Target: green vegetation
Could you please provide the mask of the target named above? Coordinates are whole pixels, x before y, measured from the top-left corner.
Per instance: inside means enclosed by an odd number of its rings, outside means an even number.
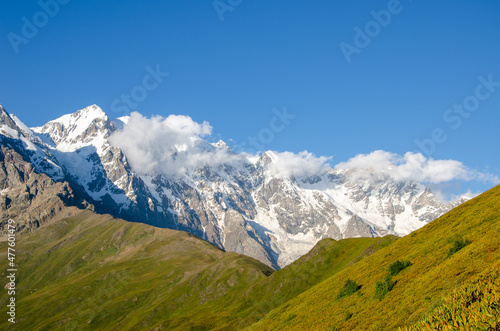
[[[452,240],[452,246],[449,250],[447,256],[448,258],[465,247],[471,243],[471,241],[467,239],[464,239],[460,236],[458,236]]]
[[[386,294],[392,290],[395,284],[396,283],[392,280],[392,276],[388,273],[384,278],[383,280],[379,280],[376,282],[375,291],[375,297],[381,301],[386,295]]]
[[[150,329],[163,330],[344,330],[408,330],[455,329],[494,330],[499,328],[500,248],[500,186],[468,202],[406,237],[359,238],[336,241],[331,239],[323,239],[308,253],[284,269],[276,271],[253,259],[235,253],[225,252],[188,233],[156,228],[138,223],[131,223],[83,210],[74,216],[47,223],[32,233],[19,235],[16,246],[16,261],[19,270],[16,290],[17,328],[21,330],[57,329],[82,330]],[[7,244],[0,241],[0,269],[7,270]],[[0,306],[6,307],[7,296],[0,296]],[[6,329],[8,321],[0,319],[0,329]]]
[[[411,261],[403,260],[397,260],[389,266],[388,271],[383,280],[378,280],[375,285],[375,297],[381,301],[383,300],[387,293],[391,291],[394,287],[396,283],[393,279],[393,276],[397,276],[400,272],[412,265]]]
[[[500,330],[500,265],[496,265],[483,273],[478,277],[462,286],[449,297],[430,314],[417,323],[412,326],[398,329],[404,331],[431,330]]]
[[[349,279],[347,279],[343,287],[337,296],[337,299],[340,299],[346,297],[355,293],[362,287],[353,280]]]
[[[268,313],[263,319],[251,326],[248,330],[331,330],[336,328],[340,330],[396,330],[400,327],[413,325],[444,305],[453,310],[452,301],[446,301],[465,284],[469,283],[485,270],[500,265],[500,185],[471,200],[458,207],[410,235],[399,239],[392,244],[341,271]],[[485,318],[497,318],[496,312],[495,295],[489,292],[487,285],[480,283],[477,289],[480,293],[488,292],[488,301],[479,300],[477,304],[482,305],[477,314],[483,314]],[[353,279],[364,286],[356,293],[341,300],[332,300],[343,286],[348,278]],[[395,261],[412,261],[410,266],[387,281],[386,277]],[[462,242],[467,243],[447,258],[450,246],[458,237],[465,238]],[[463,307],[464,318],[476,318],[472,311],[464,310],[471,295],[464,293]],[[283,327],[282,320],[292,314],[296,314],[292,324]],[[381,282],[378,287],[380,294],[392,287],[381,301],[376,297],[377,281]],[[456,315],[451,315],[451,323],[460,323]],[[345,311],[352,313],[351,317],[346,321]],[[397,266],[407,264],[398,262]]]
[[[405,260],[397,260],[389,266],[388,271],[390,276],[396,276],[402,271],[412,265],[413,264],[409,261]]]
[[[255,260],[239,254],[223,251],[188,233],[156,228],[147,225],[122,221],[106,215],[98,215],[83,210],[74,216],[46,224],[32,233],[18,235],[16,261],[19,266],[18,291],[16,295],[19,319],[16,326],[25,330],[50,329],[152,329],[156,327],[173,330],[225,328],[230,330],[244,327],[257,321],[270,311],[327,278],[393,242],[397,237],[373,238],[360,238],[337,241],[330,239],[322,240],[308,253],[283,270],[275,271]],[[0,269],[7,270],[7,244],[0,241]],[[5,306],[8,296],[0,296],[0,305]],[[0,320],[0,329],[7,327],[7,320]]]
[[[84,210],[75,216],[47,224],[30,234],[19,236],[16,247],[18,270],[16,301],[18,319],[15,326],[20,330],[55,329],[93,330],[120,329],[151,329],[162,324],[162,328],[172,329],[179,328],[184,314],[189,313],[208,300],[224,296],[228,299],[235,298],[250,285],[268,277],[274,271],[260,262],[242,255],[223,251],[188,233],[156,228],[142,224],[122,221],[106,215],[97,215]],[[0,269],[6,270],[6,246],[4,241],[0,246]],[[197,325],[202,328],[208,328],[217,323],[218,316],[206,316],[207,320]],[[7,319],[0,319],[0,329],[7,329]],[[1,295],[0,306],[6,307],[7,296]]]
[[[236,330],[252,324],[264,318],[267,313],[281,305],[285,305],[289,301],[315,285],[372,254],[378,250],[388,246],[398,238],[394,236],[388,236],[381,238],[354,238],[337,241],[329,238],[321,240],[312,250],[285,268],[274,272],[272,275],[253,284],[249,284],[249,288],[234,299],[229,299],[225,296],[208,301],[183,317],[191,323],[198,320],[200,324],[208,316],[217,315],[220,321],[217,325],[216,330]],[[294,322],[295,315],[291,314],[286,317],[286,324],[291,326]],[[224,306],[224,318],[215,313],[221,310]],[[191,324],[187,323],[182,324],[185,329]]]

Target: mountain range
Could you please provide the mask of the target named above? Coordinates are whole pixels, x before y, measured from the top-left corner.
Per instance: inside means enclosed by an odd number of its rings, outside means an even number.
[[[39,227],[16,234],[16,323],[12,324],[5,318],[0,320],[0,329],[31,330],[63,329],[69,330],[306,330],[499,330],[500,323],[500,185],[446,213],[447,214],[402,238],[390,235],[380,238],[321,239],[307,254],[278,271],[252,258],[232,252],[226,252],[187,232],[160,228],[126,221],[74,207],[64,207]],[[0,268],[4,277],[9,264],[7,241],[0,240]],[[63,195],[56,183],[48,188],[56,194],[40,196],[38,203]],[[0,304],[5,315],[9,296],[1,295]],[[47,176],[28,173],[33,181],[40,181]],[[13,290],[7,282],[5,289]]]
[[[202,138],[210,128],[178,116],[149,120],[136,113],[120,119],[110,119],[95,105],[34,128],[28,128],[17,117],[0,108],[0,232],[5,235],[9,218],[16,224],[15,261],[6,236],[0,236],[0,273],[7,280],[6,270],[15,266],[15,284],[10,281],[3,288],[11,294],[0,297],[0,305],[5,309],[14,294],[16,305],[15,325],[6,319],[0,320],[0,328],[26,330],[64,329],[93,330],[358,330],[499,330],[500,322],[500,185],[472,199],[443,205],[424,184],[399,177],[395,168],[329,167],[306,154],[297,155],[268,151],[258,155],[233,152],[224,142],[211,143]],[[138,139],[142,129],[149,132]]]
[[[207,123],[195,124],[187,117],[173,115],[155,122],[144,123],[144,117],[137,113],[111,120],[96,104],[48,122],[44,126],[28,128],[17,116],[8,113],[0,105],[0,140],[4,165],[0,172],[2,223],[9,217],[21,219],[20,231],[30,232],[60,213],[64,206],[75,206],[118,217],[128,221],[145,223],[153,226],[189,232],[224,250],[244,254],[277,269],[285,267],[309,251],[323,238],[342,239],[356,237],[404,236],[422,227],[465,201],[465,197],[450,203],[441,203],[428,187],[417,181],[391,176],[391,169],[381,172],[375,169],[337,168],[321,165],[301,167],[301,162],[310,158],[308,153],[292,157],[290,153],[266,151],[256,155],[235,152],[223,141],[212,143],[203,138],[207,131]],[[133,139],[138,130],[160,133],[145,140]],[[47,199],[41,194],[49,191]]]

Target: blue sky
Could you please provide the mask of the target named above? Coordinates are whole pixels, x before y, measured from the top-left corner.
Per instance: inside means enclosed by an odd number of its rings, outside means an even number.
[[[189,115],[196,122],[208,121],[213,127],[212,140],[223,139],[234,147],[260,136],[259,145],[272,150],[298,152],[307,150],[318,156],[333,156],[331,163],[343,162],[356,155],[382,150],[403,155],[408,151],[419,152],[432,158],[458,160],[469,168],[500,175],[500,154],[498,150],[500,113],[500,76],[500,2],[492,0],[392,1],[257,1],[241,0],[199,1],[119,1],[44,0],[39,1],[3,1],[0,7],[1,36],[0,41],[0,103],[30,126],[39,126],[50,120],[96,103],[112,118],[137,110],[144,116],[178,114]],[[478,192],[492,186],[492,182],[452,182],[453,190],[468,188]],[[291,115],[284,126],[272,119],[284,110]],[[340,45],[347,45],[358,50],[346,57]],[[128,105],[121,96],[134,93]],[[454,104],[462,107],[461,113],[453,110]],[[155,80],[150,71],[159,72]]]

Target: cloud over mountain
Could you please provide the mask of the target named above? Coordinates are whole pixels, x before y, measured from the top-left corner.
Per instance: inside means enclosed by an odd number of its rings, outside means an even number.
[[[303,151],[296,154],[291,152],[273,152],[275,157],[273,161],[270,165],[270,169],[281,176],[290,177],[295,177],[308,176],[320,173],[330,167],[328,162],[332,158],[323,156],[317,157],[313,154],[307,151]]]
[[[244,153],[236,154],[225,148],[215,147],[204,139],[212,133],[212,127],[208,122],[198,123],[192,120],[189,116],[179,115],[145,117],[137,112],[133,112],[122,130],[114,132],[109,139],[111,144],[122,149],[135,172],[146,174],[162,174],[172,178],[178,178],[196,169],[206,166],[214,166],[225,164],[247,163],[256,158]],[[454,160],[436,160],[417,153],[408,152],[403,155],[380,150],[367,154],[360,154],[344,162],[337,164],[334,168],[338,170],[349,170],[349,176],[375,181],[389,177],[395,180],[410,180],[432,184],[439,184],[457,180],[490,182],[494,184],[500,183],[498,176],[468,168],[462,162]],[[298,153],[286,152],[266,152],[273,159],[268,168],[275,173],[287,177],[299,177],[317,174],[329,168],[332,157],[316,156],[306,150]]]
[[[109,140],[111,144],[122,149],[134,170],[140,173],[153,173],[176,177],[181,175],[191,168],[206,162],[216,162],[221,159],[220,152],[211,151],[208,144],[201,138],[211,134],[212,128],[208,122],[197,123],[188,116],[180,115],[170,115],[165,118],[161,116],[145,117],[137,112],[133,112],[121,131],[117,131],[110,136]]]
[[[367,154],[360,154],[352,158],[345,162],[340,163],[335,166],[336,169],[351,169],[354,176],[367,177],[373,173],[391,177],[395,180],[403,180],[408,179],[426,183],[437,184],[457,180],[471,181],[474,180],[496,183],[500,183],[500,179],[494,175],[470,169],[461,162],[454,160],[436,160],[426,157],[420,153],[407,152],[404,156],[380,150]]]

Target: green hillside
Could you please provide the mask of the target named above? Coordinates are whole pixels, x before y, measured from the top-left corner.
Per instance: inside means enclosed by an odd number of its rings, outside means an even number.
[[[462,205],[426,226],[334,275],[272,311],[261,320],[248,328],[250,330],[394,330],[399,327],[414,325],[429,316],[438,316],[440,310],[450,306],[450,298],[466,283],[477,284],[473,282],[483,271],[498,268],[500,261],[500,185]],[[402,265],[409,260],[410,265],[391,276],[394,266]],[[356,285],[343,296],[339,295],[346,285],[351,284],[351,280]],[[491,300],[495,301],[498,310],[498,295],[491,294]],[[466,317],[467,309],[459,312]]]
[[[18,235],[16,249],[18,269],[16,291],[17,322],[14,328],[20,330],[46,330],[53,329],[76,330],[230,330],[360,330],[417,330],[457,328],[461,325],[465,329],[488,330],[500,313],[499,293],[500,255],[500,186],[468,202],[407,237],[356,238],[337,241],[330,239],[321,240],[310,252],[282,270],[276,271],[253,259],[236,253],[225,252],[191,234],[124,221],[105,215],[71,209],[72,216],[50,222],[32,232]],[[7,267],[7,242],[0,242],[0,269],[5,280]],[[5,290],[0,299],[0,305],[5,308],[8,298]],[[0,328],[14,327],[4,319],[0,319]]]
[[[153,227],[138,223],[130,223],[104,215],[98,215],[88,211],[78,211],[75,216],[51,222],[28,234],[18,234],[16,262],[19,270],[16,288],[17,316],[16,329],[27,330],[63,328],[68,329],[157,329],[179,330],[234,329],[249,325],[276,307],[346,267],[394,241],[396,237],[376,238],[361,238],[338,241],[327,239],[320,241],[313,250],[290,266],[272,274],[274,270],[251,258],[239,254],[223,251],[188,233]],[[6,242],[0,242],[0,269],[7,270]],[[7,296],[1,296],[0,305],[5,308]],[[0,328],[6,327],[8,321],[0,319]]]
[[[449,297],[439,306],[419,322],[409,327],[400,328],[401,331],[434,330],[453,330],[457,329],[470,330],[480,330],[484,331],[493,330],[500,330],[500,264],[496,264],[482,273],[476,278],[463,285]]]
[[[219,320],[224,322],[214,328],[218,330],[233,330],[242,328],[249,325],[265,316],[268,312],[340,271],[395,241],[398,237],[392,236],[387,236],[382,238],[354,238],[337,241],[329,238],[321,240],[311,251],[290,265],[253,284],[249,284],[249,288],[234,298],[222,297],[204,304],[191,313],[186,315],[191,322],[199,320],[201,322],[206,316],[219,315]],[[224,318],[220,318],[221,307],[225,307],[224,312]]]
[[[91,330],[102,329],[142,329],[160,322],[165,329],[169,329],[169,320],[195,309],[197,305],[230,292],[242,293],[248,285],[265,278],[274,270],[255,260],[235,253],[225,252],[188,233],[156,228],[138,223],[131,223],[85,211],[75,216],[43,226],[31,234],[22,236],[18,240],[16,261],[18,265],[17,302],[17,330],[53,329]],[[2,242],[0,270],[7,270],[6,243]],[[0,321],[0,329],[5,329],[7,320],[3,317]],[[2,295],[0,305],[6,307],[6,296]]]

